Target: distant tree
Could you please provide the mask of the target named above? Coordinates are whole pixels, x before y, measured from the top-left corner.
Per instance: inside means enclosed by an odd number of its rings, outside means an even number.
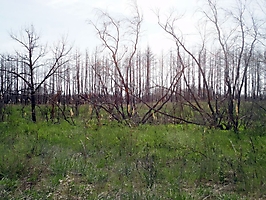
[[[14,80],[14,76],[11,74],[7,73],[7,70],[9,70],[11,66],[10,67],[9,63],[5,62],[5,55],[3,55],[1,56],[0,65],[0,121],[4,121],[5,111],[4,113],[5,108],[5,104],[9,102],[10,99],[12,94],[12,86],[15,81]]]
[[[16,55],[10,55],[7,59],[8,62],[17,63],[15,62],[21,63],[22,68],[18,69],[4,69],[7,73],[12,74],[16,77],[20,78],[25,84],[30,92],[31,112],[31,118],[33,122],[36,122],[36,93],[47,80],[56,73],[57,73],[59,68],[60,68],[69,61],[67,57],[69,55],[71,48],[67,47],[66,40],[64,39],[61,41],[49,51],[47,50],[47,46],[40,44],[40,37],[36,32],[33,25],[29,27],[24,29],[19,35],[13,34],[10,35],[12,39],[21,45],[22,49],[16,51]]]
[[[149,46],[148,46],[145,53],[145,66],[146,70],[144,71],[146,71],[145,75],[146,79],[145,84],[145,98],[146,96],[145,100],[148,102],[151,101],[151,69],[152,63],[153,55]]]

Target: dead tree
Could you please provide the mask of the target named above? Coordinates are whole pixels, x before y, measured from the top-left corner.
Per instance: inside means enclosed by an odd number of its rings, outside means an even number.
[[[239,128],[241,97],[249,66],[250,66],[255,47],[257,42],[258,30],[259,25],[251,11],[247,9],[249,6],[247,1],[236,1],[236,8],[225,10],[215,2],[210,0],[206,0],[207,9],[203,11],[207,21],[214,30],[213,34],[214,36],[213,40],[217,40],[222,51],[222,55],[225,68],[224,67],[225,95],[227,102],[227,113],[228,119],[227,124],[227,128],[233,128],[236,132]],[[224,16],[228,16],[225,19]]]
[[[99,18],[97,22],[90,21],[90,23],[95,29],[99,38],[101,41],[104,48],[109,55],[110,61],[110,65],[104,68],[108,67],[109,75],[113,83],[114,93],[109,90],[108,84],[104,80],[103,74],[96,73],[102,85],[103,90],[103,94],[107,97],[113,96],[115,100],[108,98],[104,99],[107,100],[100,106],[115,118],[120,121],[123,120],[127,121],[127,119],[131,118],[133,114],[134,110],[132,100],[132,89],[130,81],[130,73],[132,70],[134,57],[137,51],[137,46],[139,41],[141,24],[143,19],[140,13],[136,4],[133,6],[134,10],[134,16],[130,19],[116,19],[109,14],[102,11],[98,11]]]
[[[12,63],[17,62],[21,63],[26,69],[14,70],[7,70],[7,72],[21,79],[25,83],[28,88],[30,92],[31,112],[31,117],[33,122],[37,122],[36,115],[36,93],[47,80],[53,75],[58,72],[59,67],[60,68],[69,61],[67,57],[71,49],[67,45],[65,39],[63,39],[53,48],[51,52],[48,52],[46,45],[40,44],[40,38],[36,32],[33,25],[29,27],[24,29],[19,35],[11,34],[11,38],[19,44],[22,48],[22,50],[16,52],[16,56],[11,56],[6,60]],[[44,75],[40,72],[44,71]]]

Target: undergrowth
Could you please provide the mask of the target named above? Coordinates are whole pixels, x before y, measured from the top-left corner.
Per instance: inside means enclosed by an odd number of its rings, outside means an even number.
[[[266,137],[263,128],[240,131],[238,135],[229,131],[224,131],[189,125],[144,125],[132,128],[112,122],[99,125],[97,121],[76,119],[76,126],[72,126],[63,121],[55,124],[47,122],[32,123],[26,118],[10,116],[10,120],[0,123],[0,137],[1,141],[0,148],[0,199],[252,199],[261,199],[266,198],[266,186],[264,182],[266,175]]]

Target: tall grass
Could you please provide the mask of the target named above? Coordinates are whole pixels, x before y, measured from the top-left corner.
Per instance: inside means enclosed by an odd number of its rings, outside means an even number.
[[[54,124],[48,122],[32,123],[26,118],[10,116],[10,121],[0,123],[0,137],[1,141],[0,148],[0,199],[205,199],[252,199],[266,198],[266,186],[264,182],[266,175],[265,169],[266,163],[266,138],[264,128],[240,131],[239,136],[229,131],[220,131],[192,125],[144,125],[131,128],[112,122],[99,125],[97,121],[76,119],[77,126],[72,126],[65,122]]]

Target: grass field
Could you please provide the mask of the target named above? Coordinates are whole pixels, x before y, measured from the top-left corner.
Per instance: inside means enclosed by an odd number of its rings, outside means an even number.
[[[259,126],[250,130],[241,130],[238,135],[233,132],[212,129],[191,125],[144,125],[131,128],[113,122],[103,123],[99,126],[97,121],[79,118],[75,119],[76,126],[69,125],[65,120],[59,123],[45,122],[32,123],[27,117],[22,119],[20,114],[10,115],[6,121],[0,123],[0,137],[1,141],[0,148],[0,199],[229,199],[266,199],[266,130],[264,126]]]

